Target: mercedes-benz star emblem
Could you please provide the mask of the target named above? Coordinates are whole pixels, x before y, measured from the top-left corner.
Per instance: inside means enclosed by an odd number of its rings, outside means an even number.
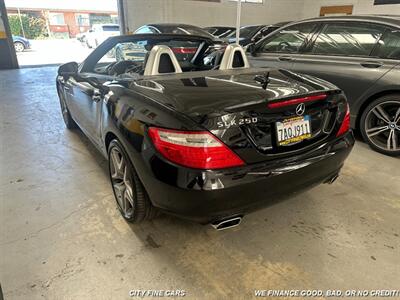
[[[306,104],[303,103],[299,104],[296,108],[296,114],[299,116],[303,115],[305,111],[305,105]]]

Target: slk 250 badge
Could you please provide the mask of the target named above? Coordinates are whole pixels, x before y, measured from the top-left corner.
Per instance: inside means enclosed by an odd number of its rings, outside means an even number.
[[[248,118],[239,118],[237,119],[235,118],[228,120],[221,121],[217,122],[217,126],[221,129],[222,128],[227,129],[234,126],[239,126],[249,124],[254,124],[258,122],[258,118],[256,117],[252,117]]]

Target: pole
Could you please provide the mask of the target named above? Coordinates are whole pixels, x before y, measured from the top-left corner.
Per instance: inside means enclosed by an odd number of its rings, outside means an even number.
[[[240,33],[241,21],[241,0],[237,0],[237,11],[236,28],[236,43],[239,44]]]
[[[11,31],[9,25],[8,19],[7,12],[4,0],[0,0],[0,69],[14,69],[19,68],[18,62],[15,50],[13,43]]]
[[[24,29],[21,16],[20,10],[18,7],[17,11],[18,9],[18,14],[21,27],[22,33],[24,38],[26,38]]]
[[[124,1],[122,0],[118,0],[117,5],[118,3],[118,16],[120,28],[120,34],[128,34],[129,29],[128,31],[127,21],[125,13],[125,8]]]

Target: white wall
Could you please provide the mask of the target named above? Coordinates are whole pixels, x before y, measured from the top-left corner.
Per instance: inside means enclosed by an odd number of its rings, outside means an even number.
[[[127,14],[126,18],[129,31],[133,31],[138,27],[144,24],[149,23],[178,22],[191,24],[203,27],[215,25],[224,25],[235,26],[236,18],[236,2],[228,0],[223,0],[219,3],[187,0],[123,0]],[[304,4],[303,0],[264,0],[264,4],[242,3],[242,24],[271,24],[282,21],[299,20],[303,12]]]
[[[122,0],[125,6],[126,20],[128,31],[132,32],[140,26],[147,23],[179,22],[197,25],[202,27],[216,25],[224,25],[235,26],[236,18],[236,2],[228,0],[223,0],[219,3],[189,0]],[[353,14],[396,14],[400,15],[400,4],[394,5],[383,5],[373,6],[373,0],[264,0],[264,4],[242,3],[242,24],[272,24],[278,22],[296,20],[319,16],[321,6],[350,5],[354,5],[354,9]]]
[[[400,4],[390,5],[373,5],[374,0],[301,0],[305,2],[304,3],[302,18],[309,18],[319,16],[321,6],[326,6],[349,5],[353,5],[353,14],[396,14],[400,15]]]

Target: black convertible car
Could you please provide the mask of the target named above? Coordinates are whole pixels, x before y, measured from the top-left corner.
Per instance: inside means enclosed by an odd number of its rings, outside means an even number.
[[[283,70],[259,69],[250,68],[243,50],[239,45],[229,45],[221,57],[213,55],[212,39],[198,36],[144,34],[110,38],[93,51],[82,64],[68,63],[58,68],[57,89],[66,126],[71,129],[78,125],[109,161],[110,178],[119,209],[126,220],[136,223],[151,218],[161,211],[202,223],[212,223],[217,230],[237,225],[244,214],[321,183],[330,183],[335,180],[354,144],[354,138],[349,126],[349,112],[346,98],[338,88],[320,79]],[[186,49],[189,45],[197,49],[190,60],[177,60],[174,48]],[[117,60],[114,50],[116,46],[129,52],[128,59]]]

